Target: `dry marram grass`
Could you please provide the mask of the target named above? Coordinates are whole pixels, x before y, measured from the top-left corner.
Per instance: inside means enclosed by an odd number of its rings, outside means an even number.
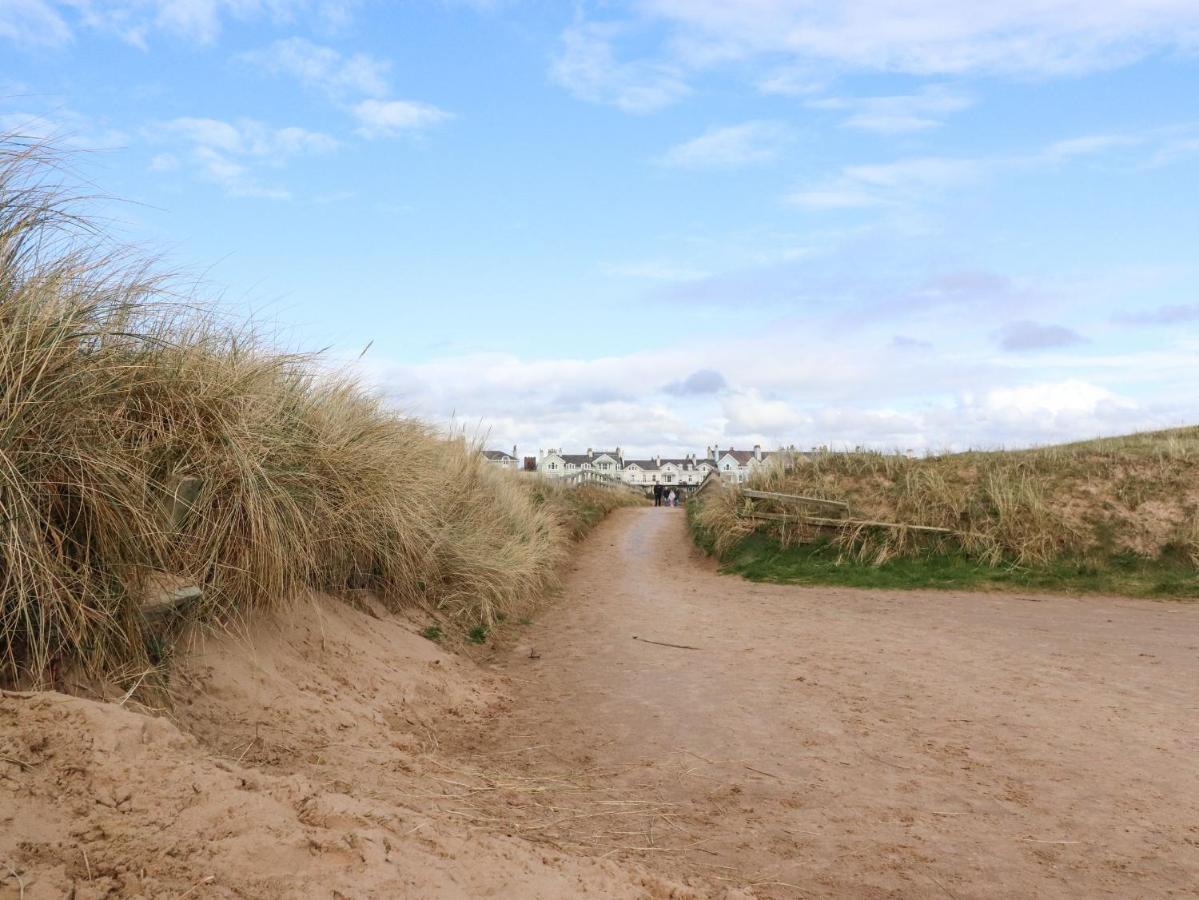
[[[466,621],[482,622],[546,592],[570,537],[627,496],[594,488],[572,491],[488,468],[473,445],[393,412],[347,377],[331,374],[314,357],[280,352],[248,330],[231,327],[193,303],[183,303],[146,263],[105,247],[63,190],[55,158],[42,147],[8,138],[0,145],[0,679],[44,681],[63,665],[81,665],[92,672],[144,671],[155,653],[139,600],[155,573],[171,573],[203,585],[202,599],[189,615],[216,622],[257,606],[283,603],[308,587],[329,591],[368,587],[389,604],[428,603]]]
[[[849,502],[855,518],[947,528],[957,533],[951,537],[932,537],[909,529],[862,526],[828,531],[797,521],[773,522],[766,526],[784,546],[825,537],[857,559],[881,562],[896,556],[917,555],[941,549],[961,549],[987,564],[1040,564],[1065,557],[1126,552],[1152,558],[1173,551],[1199,563],[1199,428],[1191,427],[1019,451],[980,451],[913,458],[897,453],[861,452],[782,455],[750,480],[753,488]],[[717,552],[726,552],[762,524],[743,515],[761,503],[727,490],[704,503],[697,515],[698,525],[712,537]]]

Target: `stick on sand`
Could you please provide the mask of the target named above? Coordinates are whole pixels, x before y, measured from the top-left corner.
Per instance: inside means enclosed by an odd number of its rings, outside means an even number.
[[[701,648],[692,646],[661,642],[642,638],[633,635],[633,640],[638,640],[646,643],[679,649],[692,650],[700,650]]]

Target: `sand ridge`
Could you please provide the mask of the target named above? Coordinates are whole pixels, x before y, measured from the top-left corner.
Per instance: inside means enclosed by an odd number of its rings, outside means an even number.
[[[200,638],[172,674],[174,706],[168,716],[148,715],[128,707],[51,692],[0,696],[0,897],[440,897],[693,897],[635,866],[570,856],[478,824],[456,811],[465,792],[437,748],[436,722],[474,715],[494,702],[502,685],[469,662],[416,635],[416,625],[360,603],[358,608],[320,596],[306,599],[292,612],[256,616],[247,635]]]

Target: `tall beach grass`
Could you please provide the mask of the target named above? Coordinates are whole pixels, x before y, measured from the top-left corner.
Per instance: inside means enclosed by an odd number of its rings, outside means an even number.
[[[613,491],[573,491],[488,467],[474,446],[396,413],[348,376],[333,374],[315,357],[280,351],[247,328],[234,327],[180,296],[152,265],[111,245],[79,213],[79,200],[67,193],[53,152],[9,137],[0,141],[0,681],[45,682],[72,665],[103,674],[143,670],[155,653],[142,604],[162,573],[201,585],[202,597],[187,609],[187,618],[221,622],[261,606],[285,603],[305,590],[369,589],[390,605],[427,603],[464,622],[488,623],[500,612],[540,596],[551,586],[569,540],[600,512],[627,500]]]
[[[1199,428],[1190,427],[1024,450],[949,453],[915,459],[901,453],[829,452],[779,457],[750,480],[752,488],[849,502],[853,518],[952,529],[954,535],[940,536],[910,529],[864,526],[831,530],[798,522],[762,521],[745,516],[765,504],[730,490],[718,493],[693,512],[693,522],[716,553],[726,554],[754,532],[764,533],[780,548],[817,544],[847,560],[881,565],[895,559],[957,554],[988,567],[1046,566],[1065,560],[1104,563],[1118,557],[1199,565]]]

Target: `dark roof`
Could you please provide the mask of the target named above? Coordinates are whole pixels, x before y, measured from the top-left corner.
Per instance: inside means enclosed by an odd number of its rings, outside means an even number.
[[[646,460],[625,460],[624,465],[626,468],[632,465],[636,465],[644,470],[653,471],[659,468],[658,463],[651,459]]]
[[[587,454],[570,454],[558,453],[556,454],[566,462],[580,465],[591,462],[601,456],[608,456],[615,460],[620,459],[614,451],[602,451],[594,452]]]
[[[508,460],[515,460],[516,458],[504,451],[496,450],[483,450],[482,453],[488,460],[499,460],[503,459]]]
[[[657,461],[652,459],[648,460],[638,460],[626,459],[623,466],[627,467],[634,464],[643,469],[651,471],[658,470],[663,465],[670,463],[685,469],[690,466],[696,466],[705,462],[714,467],[716,466],[716,461],[709,459],[704,459],[694,460],[683,458],[661,458]]]
[[[750,450],[734,450],[730,449],[720,455],[731,455],[738,463],[743,465],[747,463],[755,457],[754,451]],[[764,460],[773,455],[773,451],[762,451],[761,455]]]

